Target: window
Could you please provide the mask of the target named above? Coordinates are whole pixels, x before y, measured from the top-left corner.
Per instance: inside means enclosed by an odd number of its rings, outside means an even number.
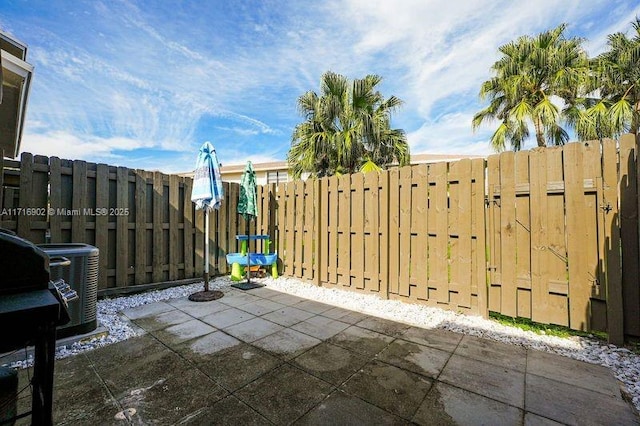
[[[275,183],[276,184],[289,182],[289,176],[287,171],[271,171],[267,173],[267,184],[271,184]]]

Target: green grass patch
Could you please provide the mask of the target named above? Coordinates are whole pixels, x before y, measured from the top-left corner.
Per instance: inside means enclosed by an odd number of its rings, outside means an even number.
[[[516,327],[526,331],[530,331],[540,335],[548,335],[566,338],[572,336],[587,337],[605,341],[607,340],[607,333],[594,331],[590,332],[577,331],[563,326],[537,323],[527,318],[516,317],[516,318],[511,317],[494,312],[490,312],[489,317],[503,325]]]

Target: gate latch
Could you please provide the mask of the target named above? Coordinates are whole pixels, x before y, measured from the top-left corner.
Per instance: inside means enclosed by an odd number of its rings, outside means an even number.
[[[612,209],[611,204],[607,202],[600,205],[600,207],[605,213],[609,213]]]

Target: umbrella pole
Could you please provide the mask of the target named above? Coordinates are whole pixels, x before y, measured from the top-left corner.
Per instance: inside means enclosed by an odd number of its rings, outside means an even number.
[[[209,292],[209,210],[207,207],[205,210],[205,250],[204,271],[204,290]]]
[[[247,276],[247,284],[251,283],[250,282],[251,267],[250,256],[250,224],[248,220],[247,225]]]

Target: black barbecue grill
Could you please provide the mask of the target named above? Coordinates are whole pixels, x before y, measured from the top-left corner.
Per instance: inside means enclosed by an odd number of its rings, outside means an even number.
[[[64,265],[68,259],[50,259],[47,254],[30,242],[17,236],[11,232],[0,228],[0,353],[34,345],[34,363],[32,385],[32,424],[52,424],[52,401],[56,327],[68,323],[67,301],[78,296],[63,280],[50,281],[49,270],[50,264]],[[26,413],[17,417],[30,414]]]

